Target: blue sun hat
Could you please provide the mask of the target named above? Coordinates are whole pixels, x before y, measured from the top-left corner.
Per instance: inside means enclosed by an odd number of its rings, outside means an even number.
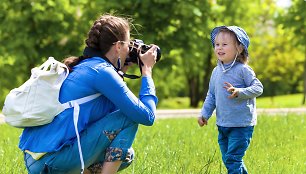
[[[216,27],[212,30],[211,35],[211,40],[213,47],[215,47],[214,40],[215,42],[215,38],[218,33],[220,29],[225,28],[235,33],[236,36],[238,40],[243,46],[245,50],[247,55],[248,55],[248,47],[250,43],[250,40],[247,34],[242,28],[235,26],[218,26],[220,27]]]

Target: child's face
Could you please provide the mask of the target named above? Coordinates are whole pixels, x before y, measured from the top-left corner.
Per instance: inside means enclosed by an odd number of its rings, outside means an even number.
[[[227,32],[221,32],[216,36],[215,41],[215,46],[214,51],[217,58],[225,64],[231,63],[235,58],[237,53],[238,53],[237,44],[235,36],[234,36]]]

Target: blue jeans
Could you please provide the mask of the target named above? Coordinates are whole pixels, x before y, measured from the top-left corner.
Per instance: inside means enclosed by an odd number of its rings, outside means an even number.
[[[93,173],[101,169],[103,162],[119,161],[123,161],[119,171],[129,166],[134,158],[134,152],[131,147],[138,129],[138,124],[130,120],[119,111],[114,112],[109,114],[103,118],[89,126],[87,129],[81,132],[80,137],[81,144],[85,166],[87,168]],[[64,146],[60,151],[48,153],[38,160],[33,159],[29,154],[25,153],[24,157],[27,169],[30,174],[47,173],[54,173],[58,174],[63,173],[80,173],[81,167],[77,142],[76,138],[72,144]]]
[[[229,174],[246,174],[248,173],[245,165],[242,158],[245,154],[245,153],[249,146],[252,136],[254,130],[254,126],[244,127],[226,127],[218,126],[219,135],[218,136],[218,141],[220,148],[222,156],[223,163],[224,163],[227,169]]]

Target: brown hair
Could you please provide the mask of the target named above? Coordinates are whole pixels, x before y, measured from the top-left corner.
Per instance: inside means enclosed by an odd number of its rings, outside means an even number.
[[[243,49],[239,55],[237,57],[236,61],[239,62],[244,63],[242,64],[247,64],[248,60],[247,52],[246,51],[242,44],[241,44],[237,38],[236,34],[232,31],[226,28],[222,28],[218,31],[217,35],[222,32],[224,33],[228,33],[232,38],[235,38],[235,41],[237,50],[239,50],[240,46]]]
[[[103,57],[110,49],[114,42],[119,41],[124,41],[126,38],[127,33],[130,29],[131,24],[129,19],[112,15],[107,14],[101,16],[96,20],[88,33],[88,36],[86,40],[85,39],[86,46],[94,49],[100,52]],[[73,56],[66,58],[63,62],[69,67],[70,71],[72,67],[76,65],[81,61],[87,58],[89,57],[86,57],[82,56],[78,57]]]

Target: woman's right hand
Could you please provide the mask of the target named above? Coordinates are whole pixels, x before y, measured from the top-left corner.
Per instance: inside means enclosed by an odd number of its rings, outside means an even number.
[[[142,67],[142,75],[145,76],[150,76],[152,75],[152,71],[154,64],[155,66],[157,55],[157,46],[155,45],[151,45],[152,47],[147,51],[143,54],[140,53],[140,58],[144,65]]]

